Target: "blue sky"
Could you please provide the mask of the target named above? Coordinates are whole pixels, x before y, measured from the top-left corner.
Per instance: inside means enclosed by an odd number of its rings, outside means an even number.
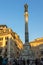
[[[13,31],[17,33],[20,37],[23,42],[24,42],[25,33],[24,35],[25,31],[25,27],[24,23],[25,25],[24,16],[24,5],[27,1],[27,3],[29,7],[28,6],[29,16],[29,22],[28,20],[29,24],[28,22],[29,27],[28,25],[29,33],[29,41],[31,41],[37,38],[43,37],[43,0],[0,0],[0,24],[6,24],[8,27],[13,29]]]

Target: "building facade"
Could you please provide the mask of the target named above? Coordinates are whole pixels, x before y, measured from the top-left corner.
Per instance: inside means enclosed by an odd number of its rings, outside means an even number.
[[[38,38],[33,41],[31,42],[30,43],[33,54],[34,59],[39,59],[43,58],[43,38]]]
[[[21,40],[18,35],[14,32],[13,33],[12,29],[9,28],[5,25],[0,25],[0,55],[3,56],[12,57],[19,58],[21,50],[23,49],[23,44]]]

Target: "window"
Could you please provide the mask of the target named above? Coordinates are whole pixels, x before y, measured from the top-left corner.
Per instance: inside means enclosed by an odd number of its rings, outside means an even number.
[[[0,55],[2,51],[2,50],[1,48],[0,51]]]
[[[8,37],[5,37],[6,40],[8,40]]]
[[[16,42],[15,45],[16,46],[17,46]]]
[[[14,38],[15,39],[16,39],[15,35]]]
[[[0,40],[3,40],[3,38],[0,38]]]
[[[16,47],[17,45],[16,41],[15,43],[14,41],[15,45]]]
[[[9,41],[6,41],[6,46],[8,42]]]
[[[43,51],[41,51],[42,56],[43,55]]]

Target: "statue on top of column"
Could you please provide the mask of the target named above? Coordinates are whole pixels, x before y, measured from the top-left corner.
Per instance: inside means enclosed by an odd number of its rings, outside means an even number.
[[[25,12],[28,12],[28,5],[26,4],[24,5],[25,9]]]

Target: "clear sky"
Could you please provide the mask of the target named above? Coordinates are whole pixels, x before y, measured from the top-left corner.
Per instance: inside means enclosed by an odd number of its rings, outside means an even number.
[[[43,37],[43,0],[0,0],[0,24],[6,24],[8,27],[13,29],[13,31],[17,33],[20,37],[23,42],[24,42],[25,31],[25,27],[24,23],[25,25],[24,16],[24,5],[27,1],[27,3],[29,7],[28,6],[29,16],[29,22],[28,20],[29,24],[28,22],[29,27],[28,25],[29,33],[29,41],[31,41],[37,38]]]

